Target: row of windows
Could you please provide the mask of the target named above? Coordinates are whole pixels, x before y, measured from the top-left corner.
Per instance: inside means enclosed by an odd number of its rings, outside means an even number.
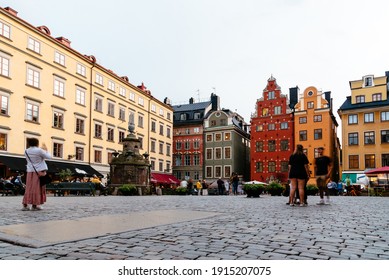
[[[164,154],[164,149],[166,145],[166,155],[169,156],[171,155],[171,146],[168,144],[164,145],[166,144],[162,142],[159,142],[158,146],[159,148],[158,153],[162,155]],[[151,140],[150,143],[150,151],[154,153],[156,153],[156,147],[157,145],[155,140]]]
[[[277,129],[285,130],[289,128],[289,126],[288,122],[281,122],[279,125],[275,123],[269,123],[267,126],[267,130],[269,131],[273,131]],[[256,125],[256,130],[257,132],[264,131],[264,130],[266,126],[267,125],[262,124]]]
[[[363,140],[365,145],[371,144],[375,144],[376,142],[375,132],[373,131],[366,131],[368,132],[364,132],[364,140]],[[348,133],[348,145],[359,145],[359,134],[358,132]],[[381,130],[380,135],[381,140],[381,144],[389,143],[389,130]]]
[[[182,141],[178,141],[174,144],[176,144],[176,150],[181,150],[183,148],[185,150],[190,150],[191,148],[191,143],[190,141],[186,141],[180,142]],[[193,149],[200,149],[200,140],[194,140],[193,143]]]
[[[278,165],[278,170],[277,170],[277,166],[275,161],[269,161],[267,164],[267,171],[270,172],[274,172],[278,171],[279,170],[281,172],[288,172],[288,161],[281,161],[279,167]],[[256,173],[260,173],[265,171],[264,167],[264,163],[259,161],[255,163],[255,171]]]
[[[273,110],[273,114],[271,115],[278,115],[282,114],[282,106],[274,106]],[[269,108],[262,108],[261,116],[269,116],[269,110],[270,112]]]
[[[174,175],[176,178],[183,179],[194,178],[192,179],[196,181],[200,179],[200,171],[174,171]]]
[[[374,112],[369,112],[371,113],[364,113],[364,123],[373,123],[375,122],[374,117]],[[358,114],[352,114],[348,115],[348,123],[349,125],[358,124]],[[384,111],[380,113],[380,118],[381,122],[384,122],[389,121],[389,111]]]
[[[289,140],[285,139],[279,141],[279,149],[277,149],[277,141],[275,140],[268,140],[267,143],[267,151],[265,148],[265,141],[256,141],[255,144],[255,151],[258,152],[266,152],[283,151],[287,151],[291,148],[289,147],[290,145]]]
[[[231,172],[231,166],[229,165],[225,165],[227,166],[206,166],[205,169],[206,174],[205,175],[206,178],[219,178],[221,177],[226,178],[230,178],[232,173]]]
[[[382,101],[382,94],[380,93],[374,93],[376,94],[372,94],[372,99],[373,103],[375,101]],[[358,103],[365,103],[365,95],[359,95],[355,97],[355,102]]]
[[[200,158],[201,160],[200,154],[194,154],[192,155],[187,154],[183,155],[176,155],[174,156],[175,162],[175,166],[199,166],[200,164]]]
[[[316,122],[322,122],[322,115],[314,115],[313,117],[313,121]],[[303,124],[307,123],[307,117],[299,117],[299,124]]]
[[[218,160],[227,159],[231,159],[232,155],[231,154],[231,147],[217,147],[215,148],[207,148],[206,151],[206,159],[209,160]]]
[[[27,69],[27,77],[26,81],[27,85],[37,88],[40,88],[41,84],[41,75],[42,69],[31,64],[28,64]],[[11,55],[0,51],[0,75],[10,77]],[[54,82],[54,94],[61,97],[65,98],[65,79],[59,77],[55,77]],[[30,36],[28,39],[27,49],[36,53],[41,54],[42,52],[42,43],[38,40]],[[54,63],[66,67],[66,56],[58,50],[54,50]],[[10,39],[11,29],[9,25],[0,22],[0,35],[9,39]],[[86,78],[86,66],[81,63],[77,62],[76,69],[76,73]],[[101,86],[104,86],[104,76],[96,72],[95,77],[95,83]],[[108,81],[107,88],[109,91],[116,92],[116,85],[115,81],[109,79]],[[120,96],[127,98],[127,89],[120,85],[118,91]],[[129,99],[135,102],[136,98],[136,94],[129,90]],[[143,97],[138,96],[138,105],[144,106],[145,101]],[[77,98],[80,104],[85,105],[85,96],[83,97]],[[164,117],[166,111],[162,108],[159,108],[159,115]],[[151,104],[151,111],[156,112],[158,107],[154,104]],[[170,112],[166,112],[166,117],[169,121],[171,117]]]
[[[308,139],[308,134],[307,130],[302,130],[300,131],[299,132],[299,141],[307,141]],[[314,129],[313,134],[313,136],[314,140],[318,140],[322,139],[322,129]]]
[[[222,133],[218,133],[210,134],[206,134],[206,141],[208,142],[212,142],[217,141],[215,142],[224,141],[230,141],[231,139],[231,133],[229,132],[226,132]]]
[[[349,169],[356,169],[360,170],[362,166],[360,166],[360,159],[364,159],[364,166],[362,169],[372,168],[376,168],[376,155],[374,154],[367,154],[363,156],[357,155],[350,155],[348,156],[349,164]],[[389,164],[389,154],[383,154],[381,155],[382,163],[381,161],[381,166],[388,166]]]

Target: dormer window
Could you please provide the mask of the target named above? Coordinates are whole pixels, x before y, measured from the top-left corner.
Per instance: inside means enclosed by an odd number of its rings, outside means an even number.
[[[364,77],[363,78],[363,87],[370,87],[374,86],[373,81],[373,76],[366,76]]]

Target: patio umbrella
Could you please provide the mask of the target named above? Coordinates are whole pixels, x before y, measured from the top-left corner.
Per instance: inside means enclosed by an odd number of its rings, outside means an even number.
[[[252,181],[244,182],[244,184],[258,184],[269,185],[266,183],[255,180]]]
[[[381,174],[386,174],[386,178],[387,184],[389,181],[389,166],[385,166],[383,167],[378,168],[374,169],[373,169],[366,171],[365,172],[366,175],[369,176]]]

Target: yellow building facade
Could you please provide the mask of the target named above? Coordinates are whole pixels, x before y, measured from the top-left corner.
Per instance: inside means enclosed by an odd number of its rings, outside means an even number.
[[[364,76],[360,79],[349,82],[350,86],[351,94],[342,105],[338,111],[342,124],[343,179],[348,175],[354,183],[358,180],[358,175],[363,176],[365,170],[385,166],[389,166],[389,110],[388,87],[388,80],[389,72],[384,76],[375,77],[374,75],[368,75]]]
[[[23,157],[27,138],[34,137],[46,144],[53,157],[53,161],[88,164],[105,176],[109,171],[109,163],[112,156],[122,150],[121,140],[127,136],[129,123],[135,124],[135,132],[141,140],[140,154],[147,153],[151,162],[151,169],[157,171],[171,170],[171,152],[173,121],[173,110],[171,106],[154,98],[144,85],[134,87],[126,76],[118,75],[99,64],[94,56],[81,54],[71,48],[71,42],[63,37],[54,38],[49,28],[45,26],[35,27],[18,17],[17,12],[10,8],[0,9],[0,155],[14,157]]]
[[[314,165],[315,159],[318,155],[318,147],[324,147],[324,155],[328,156],[332,159],[333,169],[332,179],[337,181],[339,174],[339,157],[340,151],[339,140],[337,134],[337,127],[338,125],[332,111],[331,92],[322,92],[312,86],[305,89],[299,97],[299,101],[295,106],[295,112],[294,117],[295,129],[294,133],[295,141],[295,145],[299,144],[303,145],[306,154],[310,164],[311,177],[309,183],[315,184],[315,180]]]

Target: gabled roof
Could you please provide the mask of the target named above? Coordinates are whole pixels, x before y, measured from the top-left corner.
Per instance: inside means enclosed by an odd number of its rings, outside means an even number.
[[[352,104],[351,101],[351,96],[347,96],[347,98],[345,102],[343,103],[339,109],[340,111],[344,110],[348,110],[357,109],[378,107],[389,106],[389,99],[382,101],[367,102],[361,103]]]
[[[205,101],[207,102],[202,102],[189,104],[185,104],[172,106],[174,112],[187,112],[192,111],[205,110],[211,103],[211,101]]]

